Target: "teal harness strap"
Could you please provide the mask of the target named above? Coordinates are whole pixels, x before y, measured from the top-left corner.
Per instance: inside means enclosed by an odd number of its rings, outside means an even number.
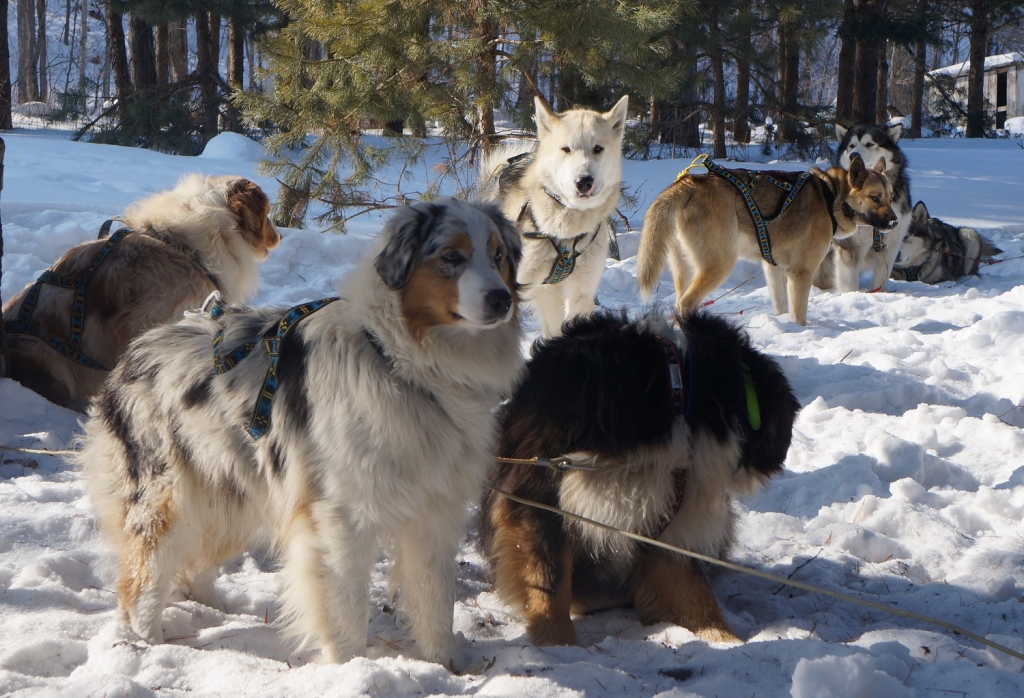
[[[570,276],[575,269],[576,261],[589,247],[593,242],[600,230],[600,224],[597,225],[590,243],[581,250],[577,251],[576,246],[589,234],[583,233],[568,241],[564,241],[538,232],[523,233],[524,238],[532,240],[548,240],[556,251],[556,256],[548,276],[542,283],[544,285],[560,283]]]
[[[245,426],[246,431],[255,442],[266,434],[270,427],[272,406],[279,386],[276,370],[283,342],[290,330],[299,322],[317,311],[340,299],[336,297],[330,297],[303,304],[290,308],[278,323],[260,337],[251,340],[234,351],[228,357],[220,358],[219,349],[223,339],[223,326],[216,334],[213,341],[213,360],[216,373],[222,374],[228,371],[249,355],[261,341],[266,350],[270,363],[250,419]],[[227,311],[220,299],[215,296],[208,302],[206,310],[215,319],[220,319]]]
[[[755,170],[749,170],[750,182],[746,183],[730,171],[716,164],[708,157],[703,163],[709,172],[729,181],[738,191],[746,204],[757,234],[761,253],[764,260],[774,266],[778,266],[772,255],[768,226],[786,211],[811,175],[808,171],[801,173],[795,182],[791,183],[780,180],[766,173]],[[777,213],[770,218],[762,215],[752,195],[757,182],[760,177],[777,187],[789,192]]]
[[[74,277],[56,274],[53,267],[43,272],[27,293],[16,320],[4,322],[5,330],[8,334],[25,334],[37,337],[63,356],[87,368],[98,370],[111,370],[80,352],[83,335],[86,287],[94,272],[116,245],[133,231],[128,228],[122,228],[109,237],[94,259],[92,263],[80,277]],[[31,324],[31,318],[38,301],[43,285],[52,285],[62,288],[75,290],[75,298],[72,309],[69,340],[65,341],[49,336]],[[115,219],[104,222],[100,235],[101,239],[107,233]]]
[[[882,238],[883,232],[876,228],[873,228],[873,235],[872,250],[879,253],[883,252],[887,247],[886,243],[884,243]]]

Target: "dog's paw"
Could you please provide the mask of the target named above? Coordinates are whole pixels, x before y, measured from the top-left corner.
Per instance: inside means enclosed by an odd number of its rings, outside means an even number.
[[[528,624],[528,632],[533,643],[539,646],[568,645],[577,645],[577,640],[575,630],[570,618],[566,617],[560,619],[546,618],[535,620]]]
[[[720,627],[710,626],[699,630],[695,633],[704,640],[711,643],[741,644],[744,642],[726,627]]]

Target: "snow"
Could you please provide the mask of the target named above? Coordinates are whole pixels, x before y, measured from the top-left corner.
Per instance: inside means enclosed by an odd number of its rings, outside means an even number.
[[[988,56],[985,59],[984,69],[987,71],[1015,64],[1024,63],[1024,55],[1014,52]],[[969,73],[971,61],[968,61],[936,69],[929,72],[930,75],[946,75],[954,77],[960,77],[965,76]]]
[[[0,451],[0,695],[211,695],[752,696],[1009,696],[1024,692],[1021,661],[935,627],[729,572],[713,574],[713,587],[731,627],[747,641],[740,646],[710,645],[669,623],[643,627],[630,610],[610,611],[575,620],[584,647],[537,648],[530,644],[522,623],[497,599],[471,533],[460,551],[455,629],[477,672],[460,676],[403,655],[407,634],[404,619],[385,607],[387,556],[375,566],[366,656],[337,667],[311,664],[309,652],[294,652],[276,630],[274,563],[265,551],[255,550],[224,565],[216,584],[227,613],[176,596],[163,615],[167,644],[148,647],[124,626],[116,609],[111,551],[98,535],[81,479],[61,458]],[[1005,251],[1005,262],[981,268],[981,277],[935,286],[894,281],[884,294],[812,292],[806,328],[770,314],[765,287],[755,264],[739,263],[709,308],[746,327],[756,345],[778,359],[802,403],[785,474],[742,503],[733,561],[960,625],[1023,652],[1017,609],[1024,592],[1024,314],[1024,230],[1024,151],[1013,140],[905,139],[915,199],[924,199],[931,213],[951,223],[976,227]],[[55,130],[7,133],[2,297],[9,298],[70,245],[94,236],[102,221],[142,195],[171,186],[185,172],[248,175],[274,195],[277,185],[257,172],[260,145],[237,135],[221,134],[199,159],[71,141]],[[283,242],[262,267],[261,303],[293,303],[327,295],[368,247],[380,225],[380,215],[354,220],[347,236],[285,229]],[[10,380],[0,381],[0,445],[61,449],[73,444],[80,415],[55,407]],[[622,262],[610,261],[598,295],[603,305],[639,307],[634,275],[638,233],[621,233]],[[643,202],[630,221],[638,229],[644,208],[691,158],[624,164],[625,180]],[[667,272],[655,296],[671,304],[672,285]],[[429,163],[413,176],[417,187],[429,176]],[[809,163],[780,163],[781,169],[802,169]]]

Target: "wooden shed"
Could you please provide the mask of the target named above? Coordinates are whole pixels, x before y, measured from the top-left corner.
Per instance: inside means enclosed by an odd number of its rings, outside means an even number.
[[[1024,115],[1024,55],[1015,52],[986,57],[985,64],[984,92],[986,101],[995,109],[995,128],[1003,128],[1007,119]],[[945,75],[955,78],[957,89],[967,90],[970,67],[970,60],[962,63],[941,68],[930,72],[932,76]],[[933,86],[930,90],[932,100],[939,98]]]

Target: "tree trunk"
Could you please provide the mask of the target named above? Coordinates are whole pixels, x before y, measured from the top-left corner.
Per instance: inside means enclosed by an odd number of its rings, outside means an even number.
[[[123,17],[113,9],[119,4],[111,1],[107,3],[106,12],[107,38],[107,50],[114,78],[115,94],[119,104],[118,112],[119,118],[124,119],[127,115],[127,104],[133,95],[123,28]]]
[[[244,75],[245,67],[244,54],[245,32],[244,28],[236,17],[230,17],[228,21],[228,45],[227,82],[234,89],[240,90],[244,89]]]
[[[710,50],[710,56],[713,78],[713,107],[711,116],[713,137],[713,157],[723,160],[726,156],[725,121],[725,92],[724,63],[720,32],[718,21],[718,0],[711,0],[708,4],[708,11]]]
[[[9,38],[8,33],[8,4],[4,2],[0,11],[0,130],[9,130],[13,128],[12,119],[12,87],[10,69]],[[2,261],[2,229],[0,229],[0,261]],[[0,168],[2,168],[2,145],[0,145]],[[2,189],[2,169],[0,169],[0,189]]]
[[[18,102],[39,101],[39,92],[37,64],[35,13],[35,5],[34,0],[17,0],[18,68]]]
[[[876,116],[878,65],[878,40],[870,36],[857,36],[853,98],[853,118],[856,123],[864,124],[873,123]],[[870,26],[878,21],[878,0],[861,0],[858,9],[858,17],[861,27]]]
[[[483,18],[477,23],[476,34],[482,43],[482,49],[476,60],[478,80],[477,94],[478,104],[478,125],[477,130],[484,148],[490,148],[494,143],[495,128],[494,115],[494,109],[496,105],[496,69],[497,65],[496,42],[498,35],[498,28],[493,20],[489,18]]]
[[[888,41],[882,38],[879,42],[876,84],[876,104],[875,123],[880,124],[885,124],[889,122],[888,107],[888,82],[889,74],[888,51]]]
[[[0,377],[7,377],[9,373],[9,357],[4,323],[0,321]],[[7,40],[7,17],[9,13],[5,2],[4,7],[0,13],[0,17],[3,21],[3,46],[0,50],[0,58],[9,58],[9,50]],[[6,60],[0,68],[0,75],[7,72],[6,88],[0,87],[0,93],[6,91],[8,108],[10,104],[10,92],[9,65]],[[5,142],[0,138],[0,190],[2,190],[3,176],[3,163],[5,152]],[[3,239],[2,222],[0,222],[0,261],[3,257]],[[0,281],[2,281],[2,267],[0,267]],[[7,111],[9,122],[10,116],[9,107]],[[0,298],[0,307],[2,307],[2,298]]]
[[[854,0],[844,0],[843,20],[840,30],[841,45],[838,58],[837,75],[836,122],[846,126],[852,125],[854,113],[854,88],[856,68],[857,42],[853,24],[856,18],[856,12]]]
[[[749,143],[750,139],[749,114],[750,72],[750,62],[752,27],[748,13],[743,13],[744,27],[740,35],[737,50],[735,110],[733,124],[733,133],[734,141],[738,143]]]
[[[219,55],[219,41],[215,44],[212,29],[215,16],[219,31],[219,16],[201,9],[196,15],[197,53],[197,66],[200,82],[201,108],[201,128],[204,142],[209,141],[218,133],[218,111],[219,101],[215,77],[217,68],[216,62]]]
[[[926,57],[927,45],[925,39],[921,37],[916,44],[914,58],[913,90],[911,116],[911,137],[920,137],[922,133],[923,111],[925,87],[924,82],[926,67]],[[923,25],[926,20],[928,5],[928,0],[919,0],[918,11],[918,21]]]
[[[87,79],[87,45],[89,17],[87,3],[83,1],[79,3],[81,12],[80,19],[79,54],[78,77],[78,89],[80,97],[80,112],[84,115],[87,111],[87,90],[88,86]]]
[[[168,85],[170,78],[169,51],[169,37],[170,31],[167,23],[162,23],[154,27],[154,46],[155,62],[156,84],[160,86]]]
[[[779,120],[779,132],[782,142],[794,142],[798,140],[800,124],[794,115],[799,111],[799,65],[800,53],[799,44],[791,25],[785,24],[779,26],[779,40],[780,82],[782,114]]]
[[[48,94],[48,80],[46,24],[46,4],[45,0],[36,0],[37,17],[36,58],[36,62],[39,72],[39,101],[46,101]]]
[[[970,67],[968,79],[968,94],[966,138],[983,138],[985,125],[984,67],[989,29],[989,18],[990,4],[989,0],[971,0],[970,41]]]
[[[153,88],[157,81],[156,62],[153,33],[152,27],[145,20],[133,14],[129,18],[129,31],[128,38],[131,49],[130,74],[132,84],[136,93],[144,92]]]
[[[188,75],[188,42],[187,19],[168,23],[168,45],[170,80],[176,82],[184,80]]]

